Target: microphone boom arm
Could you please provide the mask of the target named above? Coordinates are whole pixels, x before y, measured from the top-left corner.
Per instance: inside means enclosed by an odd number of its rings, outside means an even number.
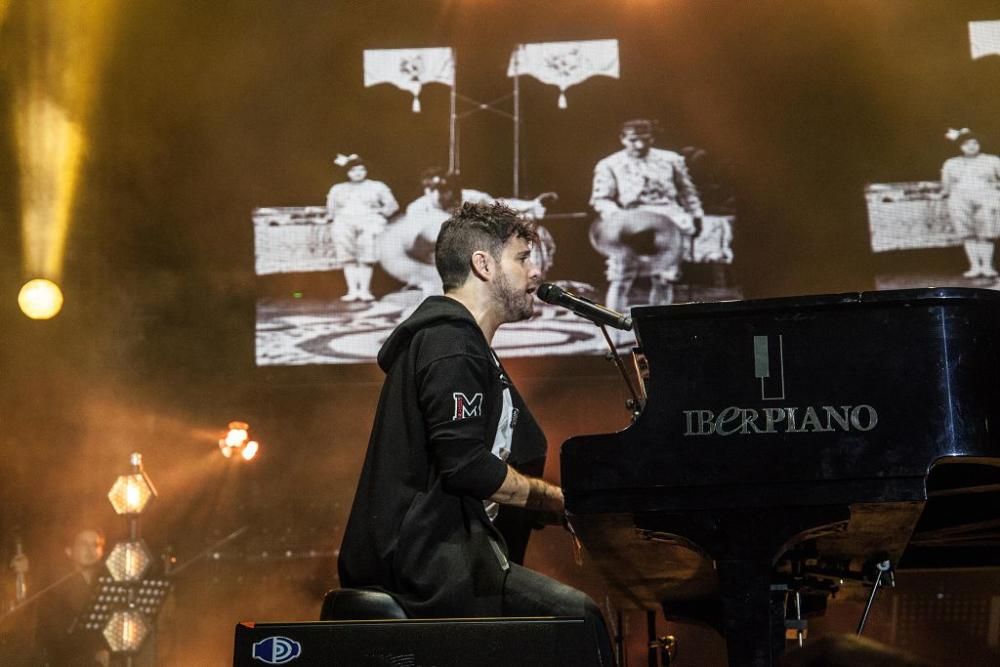
[[[625,383],[631,397],[626,402],[625,406],[630,412],[633,423],[637,419],[643,408],[643,402],[630,379],[622,361],[621,357],[609,334],[605,325],[599,323],[599,327],[609,347],[607,358],[615,364],[621,375]]]

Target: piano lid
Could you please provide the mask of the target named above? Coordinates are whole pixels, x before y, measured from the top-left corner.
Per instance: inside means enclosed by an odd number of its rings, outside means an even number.
[[[1000,458],[995,428],[1000,422],[1000,406],[996,378],[1000,376],[1000,292],[965,288],[930,288],[729,302],[637,307],[632,310],[638,340],[649,367],[646,407],[634,424],[616,435],[574,437],[562,446],[562,479],[571,511],[651,511],[701,503],[694,489],[712,490],[714,502],[783,505],[812,496],[831,503],[923,499],[923,482],[932,464],[946,456]]]
[[[955,287],[928,287],[911,289],[794,296],[732,301],[696,302],[663,306],[637,306],[630,309],[634,317],[647,317],[660,316],[683,317],[744,312],[748,311],[759,312],[774,310],[796,311],[840,307],[865,304],[883,304],[914,305],[955,300],[976,301],[1000,301],[1000,292],[990,289]]]

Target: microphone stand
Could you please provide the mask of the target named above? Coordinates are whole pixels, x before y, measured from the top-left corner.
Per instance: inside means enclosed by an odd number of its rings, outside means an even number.
[[[621,375],[626,385],[631,397],[625,402],[625,406],[629,411],[633,422],[637,419],[643,407],[643,402],[630,379],[615,345],[612,340],[604,324],[598,324],[599,327],[609,347],[609,353],[605,356],[615,364]]]
[[[34,602],[52,590],[62,585],[74,577],[78,575],[78,571],[72,571],[29,596],[11,608],[0,615],[0,624],[8,617],[19,611],[23,608]]]

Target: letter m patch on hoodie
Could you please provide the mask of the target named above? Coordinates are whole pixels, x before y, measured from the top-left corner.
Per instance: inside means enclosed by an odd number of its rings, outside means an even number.
[[[453,421],[474,417],[482,416],[483,392],[476,393],[469,397],[460,392],[453,392],[454,406]]]

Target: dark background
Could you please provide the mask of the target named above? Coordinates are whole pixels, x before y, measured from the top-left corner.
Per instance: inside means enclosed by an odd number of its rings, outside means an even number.
[[[36,590],[59,572],[67,530],[97,524],[115,540],[125,531],[103,496],[134,450],[141,451],[161,495],[143,519],[145,537],[156,553],[171,549],[182,563],[244,524],[249,531],[184,571],[161,641],[166,664],[225,663],[236,620],[315,619],[323,589],[336,585],[334,557],[367,440],[381,375],[374,366],[257,369],[253,364],[255,282],[250,212],[254,207],[320,204],[339,173],[330,162],[338,151],[368,156],[373,177],[387,182],[404,205],[419,194],[418,172],[429,165],[447,165],[447,88],[432,84],[422,92],[423,113],[411,114],[409,94],[388,86],[362,88],[363,49],[453,45],[460,93],[486,102],[511,90],[506,71],[510,50],[519,42],[618,38],[622,79],[594,78],[568,91],[569,109],[556,109],[557,89],[523,79],[524,195],[559,191],[558,213],[585,210],[592,165],[617,147],[617,125],[626,117],[655,116],[665,128],[660,146],[700,146],[727,169],[737,204],[735,281],[752,297],[870,289],[878,271],[918,271],[928,262],[962,271],[961,250],[874,256],[869,249],[863,186],[871,182],[934,179],[954,147],[942,138],[947,127],[973,127],[983,134],[985,152],[1000,151],[1000,57],[970,60],[967,21],[1000,19],[996,2],[827,1],[743,2],[508,0],[362,2],[138,0],[118,3],[116,28],[91,117],[62,280],[67,305],[52,322],[31,322],[17,310],[16,293],[27,277],[21,263],[17,165],[12,117],[19,70],[11,65],[28,40],[21,21],[26,0],[12,0],[0,33],[3,68],[0,83],[0,190],[0,555],[5,565],[19,533],[33,562],[31,581]],[[558,445],[570,435],[625,428],[624,389],[603,359],[514,360],[509,368],[550,439],[549,479],[558,476]],[[462,123],[462,169],[469,187],[510,195],[511,125],[482,112]],[[590,569],[573,566],[568,537],[549,529],[529,548],[528,563],[603,596],[602,583]],[[232,418],[249,421],[263,451],[251,465],[235,466],[219,457],[215,441]],[[686,664],[708,664],[722,645],[707,633],[691,630]],[[600,268],[582,229],[577,244],[561,243],[557,262]]]

